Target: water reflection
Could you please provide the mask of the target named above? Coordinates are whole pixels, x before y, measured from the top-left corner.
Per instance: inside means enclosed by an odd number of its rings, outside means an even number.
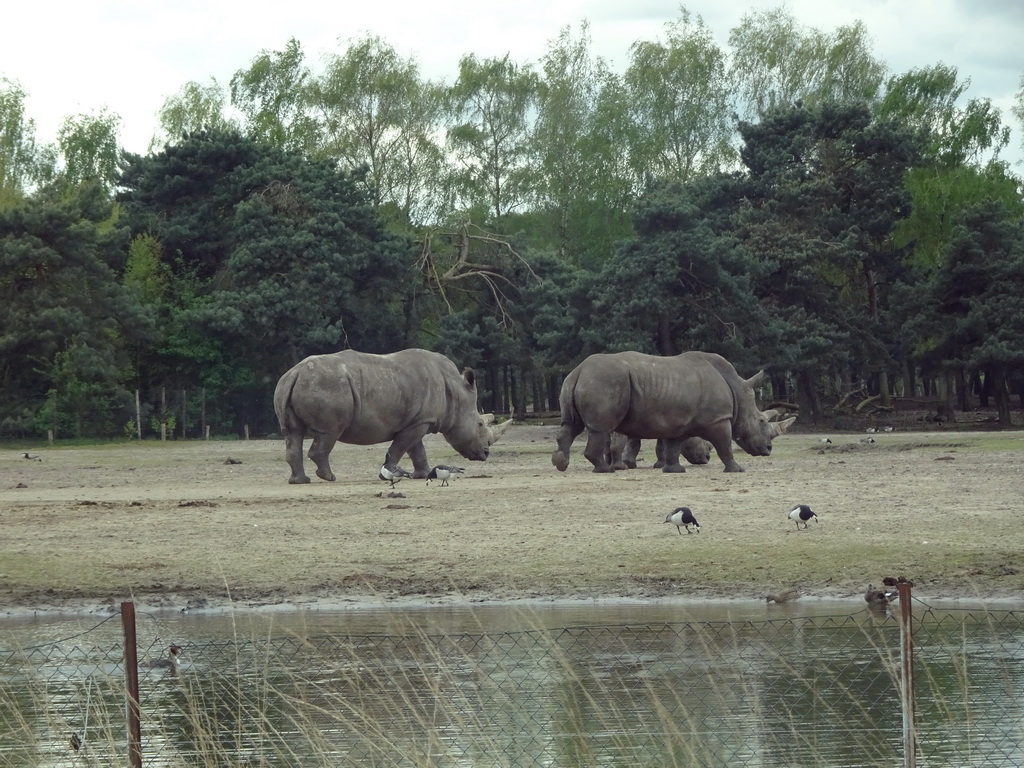
[[[511,606],[232,616],[140,616],[141,655],[158,655],[172,641],[186,648],[180,674],[147,670],[139,678],[146,764],[454,766],[513,765],[889,766],[901,760],[901,713],[897,682],[899,629],[894,619],[870,620],[864,611],[809,600],[798,610],[739,601],[708,607],[673,604],[606,604],[525,609]],[[67,737],[81,732],[89,758],[104,764],[125,757],[119,626],[90,628],[78,621],[5,623],[0,629],[3,647],[24,649],[0,654],[0,765],[67,765],[83,756],[71,753]],[[1024,632],[1017,613],[929,612],[917,619],[919,730],[924,765],[1019,765],[1024,762],[1022,697]],[[71,630],[85,635],[44,647]]]

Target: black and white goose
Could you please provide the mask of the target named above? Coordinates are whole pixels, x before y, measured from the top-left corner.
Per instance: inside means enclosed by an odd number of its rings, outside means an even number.
[[[698,534],[700,533],[700,526],[691,510],[687,507],[678,507],[667,515],[664,522],[674,524],[677,528],[677,533],[682,534],[682,528],[685,528],[687,534],[692,533],[691,525]]]
[[[459,473],[463,473],[465,468],[448,465],[437,465],[431,469],[427,476],[426,484],[429,486],[433,480],[440,480],[442,487],[447,486],[449,479],[454,480]]]
[[[383,463],[379,471],[379,478],[384,481],[389,482],[392,488],[403,478],[409,478],[413,476],[410,472],[399,466],[396,462],[392,462],[390,452],[386,452],[384,463]]]
[[[794,507],[789,513],[789,519],[795,521],[798,531],[802,522],[805,529],[808,527],[808,522],[812,517],[817,524],[818,520],[816,513],[807,504],[801,504]]]
[[[23,452],[23,458],[27,460],[42,461],[42,457],[38,455],[27,452]]]

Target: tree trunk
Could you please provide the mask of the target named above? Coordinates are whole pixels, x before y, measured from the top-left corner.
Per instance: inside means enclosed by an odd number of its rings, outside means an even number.
[[[814,386],[812,378],[809,371],[804,370],[799,373],[801,399],[805,405],[812,424],[819,424],[822,414],[822,409],[820,396]]]
[[[937,418],[951,423],[955,421],[955,414],[952,404],[952,374],[948,371],[942,371],[937,378],[937,393],[938,397],[937,408]]]
[[[671,319],[668,313],[661,313],[658,318],[658,326],[657,341],[659,352],[662,356],[671,356],[675,354],[671,331]]]
[[[992,379],[991,383],[996,404],[999,425],[1006,427],[1011,426],[1010,396],[1005,374],[1001,366],[993,366],[986,377]]]

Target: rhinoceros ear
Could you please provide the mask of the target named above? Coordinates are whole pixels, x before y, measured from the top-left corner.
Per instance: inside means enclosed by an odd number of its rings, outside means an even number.
[[[748,379],[744,382],[752,388],[756,388],[761,382],[764,377],[764,371],[763,369]]]
[[[467,386],[471,390],[475,390],[475,373],[473,369],[469,367],[465,367],[462,374]]]
[[[768,427],[771,431],[771,437],[773,438],[785,433],[796,420],[795,416],[785,420],[776,422],[771,422]]]

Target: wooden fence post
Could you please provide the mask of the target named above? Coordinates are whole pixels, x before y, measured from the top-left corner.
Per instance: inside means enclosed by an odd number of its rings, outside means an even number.
[[[121,616],[125,643],[124,648],[127,707],[127,730],[129,761],[130,768],[142,768],[141,736],[141,714],[139,699],[137,644],[134,602],[121,602]]]
[[[916,752],[917,746],[915,722],[914,655],[913,643],[911,583],[899,582],[897,587],[900,611],[900,661],[901,665],[900,686],[901,691],[904,757],[903,768],[916,768]]]

